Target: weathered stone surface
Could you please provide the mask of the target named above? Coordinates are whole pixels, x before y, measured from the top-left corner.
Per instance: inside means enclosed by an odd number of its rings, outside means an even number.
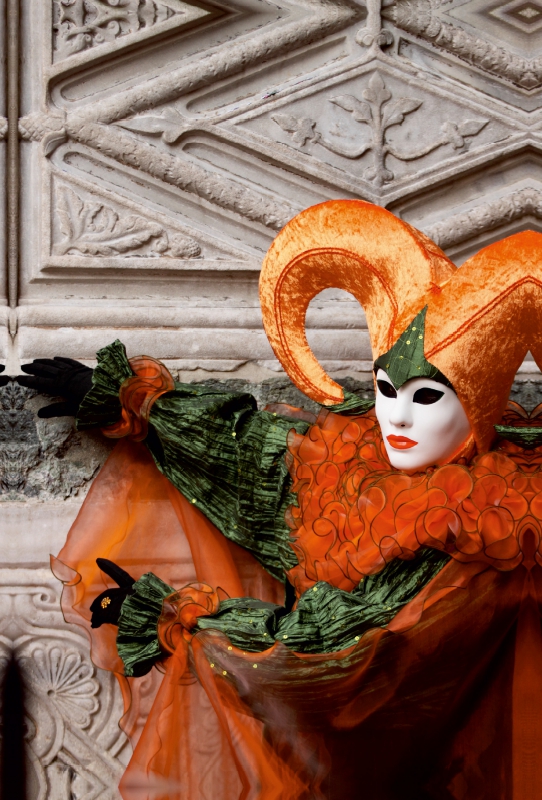
[[[81,434],[75,431],[72,418],[68,417],[46,420],[39,419],[36,415],[36,410],[47,403],[35,391],[24,388],[13,382],[0,389],[0,501],[66,499],[84,491],[114,445],[98,433]]]

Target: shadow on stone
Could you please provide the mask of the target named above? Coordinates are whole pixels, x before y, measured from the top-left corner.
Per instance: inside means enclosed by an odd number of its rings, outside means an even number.
[[[24,709],[24,685],[20,669],[16,660],[12,657],[5,665],[2,675],[1,697],[0,776],[0,799],[5,800],[25,800],[26,796],[25,726]]]

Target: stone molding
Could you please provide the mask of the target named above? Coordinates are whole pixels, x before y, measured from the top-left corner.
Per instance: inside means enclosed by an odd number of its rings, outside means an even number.
[[[542,191],[526,188],[489,203],[476,206],[469,211],[451,216],[444,221],[436,224],[424,231],[442,248],[450,247],[475,236],[494,230],[511,222],[521,220],[526,217],[533,217],[538,220],[542,220]]]

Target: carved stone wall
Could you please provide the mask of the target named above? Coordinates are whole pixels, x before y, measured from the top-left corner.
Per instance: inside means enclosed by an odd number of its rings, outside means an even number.
[[[262,256],[280,227],[303,207],[335,197],[361,198],[383,205],[432,236],[458,263],[489,242],[528,227],[542,230],[542,3],[536,0],[197,0],[4,0],[0,0],[0,30],[10,70],[17,69],[13,34],[2,27],[20,13],[21,70],[4,97],[4,61],[0,59],[0,177],[0,227],[0,359],[13,374],[25,360],[61,354],[91,363],[97,349],[119,336],[132,354],[147,353],[162,359],[184,380],[214,380],[253,391],[261,403],[279,400],[302,402],[280,372],[261,327],[256,283]],[[28,726],[32,768],[31,798],[114,798],[116,780],[129,753],[117,726],[121,701],[111,680],[91,667],[86,640],[63,623],[58,604],[58,587],[47,568],[49,554],[59,550],[89,486],[112,446],[97,435],[75,434],[69,419],[39,421],[34,412],[49,400],[11,385],[0,391],[0,654],[16,649],[32,689]],[[363,313],[349,295],[330,290],[313,301],[307,318],[309,342],[328,370],[365,392],[372,358]],[[512,394],[532,407],[540,400],[537,367],[527,358]],[[18,218],[15,188],[21,192]]]

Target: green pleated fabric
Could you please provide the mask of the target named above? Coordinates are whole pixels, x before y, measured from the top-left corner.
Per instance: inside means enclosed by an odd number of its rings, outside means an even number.
[[[250,551],[274,577],[284,581],[284,570],[296,566],[297,560],[289,544],[290,531],[285,521],[285,510],[296,500],[290,492],[291,480],[284,460],[289,432],[294,429],[299,433],[306,433],[310,423],[299,419],[257,410],[256,402],[250,394],[219,391],[204,385],[175,383],[175,390],[160,397],[152,407],[147,444],[159,469],[185,497],[195,504],[225,536]],[[97,353],[98,363],[93,375],[93,387],[80,406],[77,422],[79,430],[115,423],[120,417],[119,390],[122,382],[133,374],[122,343],[117,341]]]
[[[385,627],[404,605],[414,598],[423,586],[438,573],[450,558],[436,550],[426,550],[410,561],[395,560],[378,574],[367,578],[351,593],[343,591],[323,582],[319,582],[300,597],[296,609],[288,613],[286,608],[252,598],[234,598],[222,601],[216,615],[200,617],[193,632],[211,629],[223,632],[234,646],[248,652],[261,652],[279,641],[296,652],[309,653],[322,653],[338,651],[356,644],[366,631],[376,627]],[[134,584],[135,593],[124,601],[120,618],[117,646],[128,676],[144,674],[160,653],[157,637],[157,624],[160,616],[162,600],[174,590],[149,572]]]
[[[297,652],[310,653],[323,653],[341,650],[355,644],[367,630],[377,627],[385,627],[404,605],[414,598],[423,586],[437,574],[450,558],[435,550],[426,550],[411,561],[394,560],[378,575],[368,577],[351,593],[343,591],[323,582],[319,582],[301,596],[294,611],[287,613],[286,609],[246,598],[223,601],[214,617],[201,617],[197,624],[197,630],[213,629],[222,631],[230,640],[233,645],[246,651],[259,652],[271,646],[276,639]]]
[[[92,378],[93,386],[80,404],[76,421],[77,430],[85,430],[96,427],[106,427],[119,421],[122,409],[119,397],[120,387],[124,381],[134,375],[126,355],[125,346],[117,339],[114,343],[98,351],[97,356],[97,366],[93,371]]]

